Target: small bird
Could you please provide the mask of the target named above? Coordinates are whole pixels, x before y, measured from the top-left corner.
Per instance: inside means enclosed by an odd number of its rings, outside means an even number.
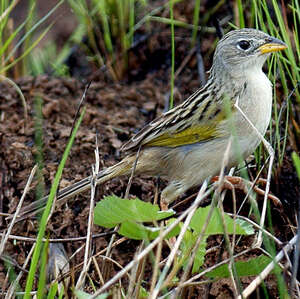
[[[121,147],[125,151],[132,151],[122,161],[97,173],[97,183],[101,184],[113,178],[124,175],[130,175],[135,164],[135,174],[143,174],[165,178],[168,182],[167,187],[161,192],[161,205],[164,209],[187,190],[192,187],[199,185],[208,177],[217,175],[221,169],[225,151],[232,136],[235,140],[229,151],[227,167],[236,166],[242,159],[246,159],[256,148],[261,140],[257,133],[236,106],[240,108],[260,134],[264,135],[270,122],[272,105],[272,84],[262,70],[263,65],[270,54],[288,47],[280,40],[256,29],[245,28],[231,31],[225,35],[218,43],[214,55],[207,83],[193,94],[181,104],[158,117],[143,128],[126,143]],[[60,191],[57,196],[58,199],[66,198],[82,192],[90,188],[91,176]]]

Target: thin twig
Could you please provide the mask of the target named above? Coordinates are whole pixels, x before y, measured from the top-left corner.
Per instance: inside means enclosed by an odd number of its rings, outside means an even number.
[[[55,280],[58,282],[62,280],[66,277],[70,275],[75,273],[76,272],[83,266],[83,262],[80,263],[75,265],[72,269],[72,274],[71,272],[63,273]],[[114,242],[112,247],[114,247],[122,243],[128,239],[124,237]],[[104,253],[106,252],[106,248],[105,248],[98,252],[91,257],[91,259],[100,256]],[[83,245],[78,249],[76,250],[74,254],[70,257],[70,260],[80,251],[86,246],[84,245]]]
[[[10,286],[5,297],[5,299],[7,299],[12,298],[14,293],[15,293],[16,288],[23,274],[23,271],[20,271],[18,275],[14,280],[12,284]],[[35,247],[35,244],[33,244],[29,252],[23,265],[24,270],[25,269],[29,262],[31,258],[33,251]]]
[[[239,98],[234,106],[235,106],[251,127],[255,133],[259,138],[267,150],[269,154],[270,158],[267,176],[267,181],[265,191],[263,206],[261,214],[260,223],[260,227],[264,226],[264,224],[266,213],[268,197],[270,186],[272,172],[272,168],[275,155],[274,150],[270,144],[264,137],[257,129],[246,115],[239,106],[238,102]],[[260,247],[262,243],[262,233],[263,232],[259,231],[255,246]]]
[[[125,198],[128,199],[129,197],[129,193],[132,182],[136,168],[138,161],[140,153],[141,147],[141,145],[140,145],[136,154],[136,158],[132,168],[131,174],[128,182],[125,194]]]
[[[73,121],[71,129],[69,136],[69,140],[71,136],[75,126],[77,120],[79,116],[81,106],[82,106],[84,100],[85,100],[87,92],[92,82],[91,80],[85,87],[84,93],[83,94],[78,105],[78,107],[74,118]]]
[[[190,49],[189,53],[187,55],[183,60],[180,66],[179,67],[176,71],[174,75],[174,79],[176,79],[181,72],[185,67],[186,65],[189,61],[195,52],[196,51],[196,47],[192,47],[194,48]]]
[[[99,152],[97,134],[96,135],[96,139],[95,160],[95,167],[92,167],[91,193],[90,198],[89,216],[88,221],[86,244],[85,251],[83,268],[81,272],[78,280],[76,284],[76,289],[80,289],[83,286],[88,269],[88,265],[90,264],[89,259],[90,254],[91,256],[91,239],[93,222],[94,214],[94,201],[96,190],[96,185],[97,175],[99,172],[100,165],[99,158]]]
[[[157,281],[157,277],[159,272],[159,261],[161,260],[162,246],[163,242],[159,242],[157,247],[156,252],[154,264],[153,269],[154,267],[151,282],[150,293],[149,291],[149,295],[150,297],[154,289],[155,285]],[[163,222],[161,222],[160,227],[160,236],[163,231]],[[161,239],[162,241],[164,240],[162,239]]]
[[[68,238],[64,239],[62,238],[52,239],[48,239],[44,238],[43,237],[42,242],[56,243],[67,242],[72,242],[85,241],[87,237],[85,236],[81,237]],[[14,235],[9,235],[8,238],[9,239],[27,242],[36,242],[37,239],[36,238],[26,237]],[[109,232],[96,234],[91,236],[93,239],[101,237],[104,237],[114,233],[113,231]],[[0,233],[0,236],[4,236],[5,235],[4,233]]]
[[[5,235],[2,239],[0,245],[0,256],[3,254],[4,248],[7,241],[14,225],[16,221],[18,213],[20,212],[23,202],[28,191],[37,169],[37,165],[35,165],[31,171],[30,175],[28,179],[22,195],[15,212],[11,222]]]

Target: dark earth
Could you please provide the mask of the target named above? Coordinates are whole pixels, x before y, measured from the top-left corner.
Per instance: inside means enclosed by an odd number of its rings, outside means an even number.
[[[139,32],[144,38],[135,48],[130,51],[128,71],[121,80],[114,82],[106,68],[98,69],[72,61],[69,66],[77,78],[60,78],[45,74],[37,77],[24,77],[15,79],[26,99],[28,115],[24,116],[24,108],[17,92],[9,83],[1,81],[0,89],[0,213],[13,214],[20,199],[31,171],[39,157],[39,149],[36,142],[38,121],[42,122],[42,183],[45,195],[49,190],[69,137],[79,103],[88,82],[92,81],[82,105],[87,109],[67,161],[59,188],[67,186],[91,174],[91,168],[95,161],[95,138],[97,134],[100,156],[100,168],[107,167],[119,161],[124,154],[120,150],[121,145],[143,126],[165,110],[169,99],[171,51],[169,26],[156,24],[156,30],[150,33],[143,29]],[[200,87],[200,78],[207,76],[198,67],[197,53],[202,56],[205,71],[210,67],[216,33],[201,33],[199,46],[190,50],[190,30],[176,28],[176,70],[182,69],[177,75],[175,82],[175,104],[180,103]],[[271,201],[270,208],[274,235],[284,242],[290,240],[295,230],[296,205],[300,195],[299,184],[290,157],[292,148],[289,144],[281,167],[276,167],[271,190],[282,202],[282,207],[274,206]],[[47,234],[51,238],[69,238],[86,236],[89,207],[89,192],[71,199],[56,208],[48,224]],[[206,286],[191,287],[191,298],[213,298],[233,298],[233,289],[230,279],[223,279]],[[160,191],[165,183],[155,178],[135,177],[130,190],[130,198],[137,198],[152,202],[157,184]],[[33,242],[10,239],[6,245],[5,254],[17,265],[22,266]],[[129,178],[119,178],[97,187],[97,201],[108,195],[124,196]],[[127,240],[113,248],[112,258],[123,266],[130,262],[139,242]],[[36,238],[38,223],[38,216],[32,216],[18,222],[13,229],[12,235]],[[209,237],[208,248],[217,246],[215,250],[206,256],[206,267],[213,265],[218,261],[228,257],[221,237]],[[92,248],[94,254],[107,247],[111,234],[93,239]],[[271,298],[278,298],[278,289],[275,278],[271,275],[264,283]],[[86,242],[85,241],[63,242],[66,253],[69,257]],[[174,12],[183,19],[183,12],[188,23],[192,23],[191,7],[187,4],[179,7]],[[6,279],[6,269],[4,262],[0,262],[0,287],[4,292],[9,284]],[[24,206],[35,200],[37,179],[36,177],[26,198]],[[252,244],[253,238],[247,237],[235,247],[235,253],[240,252]],[[63,26],[54,27],[56,39],[61,42],[69,32],[64,32]],[[82,262],[84,252],[82,249],[70,262],[71,268]],[[92,266],[89,273],[97,288],[101,285],[95,270]],[[0,216],[0,228],[3,233],[10,221],[6,216]],[[232,212],[232,198],[227,196],[223,205],[228,212]],[[246,260],[262,254],[259,250],[254,250],[242,258]],[[179,215],[192,201],[176,206],[176,211]],[[94,235],[107,231],[95,225],[92,230]],[[113,265],[108,277],[111,277],[121,269]],[[252,278],[242,278],[243,287],[248,285]],[[151,276],[150,263],[146,268],[146,278]],[[240,214],[247,215],[250,206],[245,206]],[[196,189],[186,193],[185,198],[197,193]],[[103,263],[102,258],[97,258],[99,265]],[[166,246],[164,253],[167,256],[169,250]],[[261,195],[258,199],[259,206],[262,202]],[[241,200],[245,194],[239,192]],[[251,298],[257,298],[258,294],[254,294]],[[41,113],[43,120],[38,120]],[[262,178],[267,176],[263,171]],[[75,276],[79,273],[73,270]]]

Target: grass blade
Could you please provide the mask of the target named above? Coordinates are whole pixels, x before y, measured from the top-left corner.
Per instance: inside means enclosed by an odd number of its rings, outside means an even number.
[[[36,244],[31,263],[26,283],[25,293],[24,298],[27,299],[31,298],[30,292],[32,289],[36,270],[41,252],[42,246],[42,240],[44,236],[49,216],[52,208],[52,204],[56,195],[61,176],[67,159],[74,141],[76,134],[81,123],[85,112],[85,108],[81,114],[77,122],[70,138],[67,145],[55,176],[53,184],[52,184],[47,204],[41,218],[39,230],[38,232]]]

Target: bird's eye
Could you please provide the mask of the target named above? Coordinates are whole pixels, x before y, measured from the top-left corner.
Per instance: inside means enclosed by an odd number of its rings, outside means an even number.
[[[242,40],[238,42],[238,47],[243,50],[246,50],[250,48],[250,42],[246,40]]]

